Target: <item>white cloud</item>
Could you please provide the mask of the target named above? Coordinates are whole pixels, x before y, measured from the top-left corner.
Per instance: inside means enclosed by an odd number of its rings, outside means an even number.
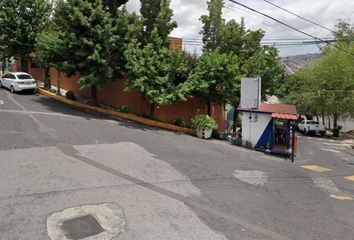
[[[325,0],[319,1],[299,0],[295,1],[291,0],[269,0],[274,3],[299,15],[334,30],[335,21],[339,18],[345,18],[353,12],[354,8],[354,1],[344,0]],[[203,24],[198,20],[202,14],[206,14],[206,0],[172,0],[171,5],[174,12],[174,18],[178,23],[178,28],[173,31],[171,35],[184,38],[202,38],[199,34]],[[241,17],[245,17],[246,27],[253,29],[257,29],[261,28],[267,32],[265,38],[309,38],[304,35],[279,24],[272,20],[253,13],[235,4],[225,0],[225,7],[223,15],[225,19],[229,20],[233,18],[239,21]],[[323,38],[329,36],[330,32],[296,17],[272,6],[261,0],[245,1],[247,0],[237,0],[240,2],[255,9],[265,13],[286,23],[312,35]],[[316,44],[311,46],[289,47],[279,48],[282,56],[318,52]],[[138,12],[140,7],[140,0],[130,0],[128,3],[128,10]],[[188,45],[188,49],[192,51],[196,47]],[[354,20],[354,12],[350,18]]]

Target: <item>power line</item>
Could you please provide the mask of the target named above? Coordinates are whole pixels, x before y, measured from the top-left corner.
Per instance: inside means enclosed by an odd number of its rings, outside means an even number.
[[[250,11],[248,11],[244,9],[238,8],[232,5],[225,4],[225,8],[229,10],[230,11],[235,12],[234,9],[237,10],[238,10],[248,13],[255,15],[253,16],[262,17]],[[253,17],[248,16],[244,18],[251,18],[255,20],[263,25],[270,27],[274,27],[269,24],[265,23],[264,22],[257,19]]]
[[[277,22],[282,25],[286,26],[291,29],[298,32],[315,39],[323,43],[326,43],[337,48],[346,53],[350,54],[354,56],[354,54],[345,50],[334,44],[333,44],[330,42],[317,37],[305,32],[294,27],[275,18],[268,15],[252,8],[245,5],[234,0],[228,0],[233,3],[241,6],[252,11],[260,14]]]
[[[296,40],[301,41],[311,40],[314,38],[265,38],[261,40],[264,41],[293,41],[291,40],[296,41]],[[187,41],[191,40],[202,41],[202,38],[194,38],[184,37],[181,39],[185,40],[189,40]],[[334,40],[334,38],[323,38],[321,39],[328,40]]]
[[[327,30],[333,33],[337,33],[335,31],[324,26],[313,21],[301,16],[290,11],[269,1],[267,0],[262,0],[265,2],[275,7],[280,9],[297,17],[301,19],[311,23],[322,28]]]

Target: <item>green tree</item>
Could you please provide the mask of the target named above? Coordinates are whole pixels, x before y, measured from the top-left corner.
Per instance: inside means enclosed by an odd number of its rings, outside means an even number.
[[[177,27],[177,23],[172,20],[173,15],[173,11],[170,7],[171,0],[141,0],[141,7],[140,11],[142,16],[143,36],[144,43],[150,42],[152,32],[156,27],[159,38],[161,38],[163,45],[167,47],[169,43],[169,35],[173,29]]]
[[[221,53],[231,53],[237,55],[239,58],[240,69],[242,74],[249,77],[261,77],[262,81],[262,97],[267,93],[274,94],[279,85],[279,81],[283,78],[284,73],[284,69],[279,60],[278,52],[276,48],[269,46],[262,46],[261,41],[264,36],[264,31],[260,30],[254,30],[246,29],[243,18],[239,24],[235,20],[231,20],[224,25],[221,29],[220,41],[219,48]]]
[[[125,66],[127,62],[124,53],[130,40],[130,36],[126,35],[131,27],[132,26],[136,27],[138,24],[138,19],[136,15],[132,14],[132,15],[128,13],[125,7],[121,9],[118,9],[114,12],[112,12],[111,17],[111,37],[109,41],[108,61],[108,65],[112,67],[113,71],[113,80],[125,74],[126,72]],[[140,34],[136,31],[131,33],[133,38]]]
[[[58,32],[59,39],[63,39],[66,53],[66,60],[62,69],[64,73],[70,76],[77,72],[81,73],[81,77],[78,82],[81,89],[91,88],[91,94],[92,102],[97,106],[97,90],[101,89],[106,82],[114,78],[114,70],[110,63],[110,54],[112,39],[112,28],[110,14],[105,11],[101,0],[58,0],[54,15],[54,23]]]
[[[178,51],[173,51],[164,46],[163,40],[160,38],[156,28],[151,33],[150,42],[144,46],[136,40],[134,40],[129,44],[125,54],[125,56],[128,62],[126,66],[127,70],[128,70],[127,91],[138,91],[142,96],[150,101],[150,116],[153,117],[154,113],[155,105],[161,106],[187,100],[187,97],[190,91],[190,86],[185,82],[178,82],[178,75],[183,74],[188,70],[188,67],[182,52]]]
[[[239,68],[238,72],[240,76],[257,77],[262,77],[262,95],[264,96],[266,92],[273,93],[277,88],[279,80],[281,80],[284,74],[284,70],[279,61],[278,52],[275,48],[267,46],[261,46],[261,41],[264,36],[264,32],[261,30],[256,30],[254,31],[246,29],[243,18],[239,24],[234,19],[227,22],[222,18],[223,0],[210,0],[208,3],[208,8],[209,14],[201,16],[201,20],[203,24],[203,30],[200,32],[203,34],[204,50],[204,54],[212,54],[212,52],[216,50],[220,53],[232,56],[236,55],[238,58],[237,64]],[[231,91],[238,96],[240,95],[240,86],[237,86],[237,89]],[[240,102],[235,101],[231,101],[236,110]],[[234,117],[235,123],[237,118],[237,111],[235,111]],[[230,104],[231,102],[225,102]]]
[[[7,0],[5,1],[1,1],[0,6],[0,54],[4,57],[13,57],[21,59],[21,67],[22,71],[28,71],[27,63],[28,64],[27,58],[34,52],[36,39],[39,33],[45,28],[48,21],[51,9],[51,6],[47,0]]]
[[[222,10],[224,5],[224,1],[222,0],[211,0],[207,2],[209,15],[202,15],[200,19],[203,24],[203,27],[201,32],[199,32],[203,35],[204,51],[209,52],[209,53],[213,51],[220,46],[221,42],[221,37],[222,33],[221,33],[225,23],[225,21],[222,17]]]
[[[267,94],[276,94],[285,75],[284,67],[281,63],[279,58],[278,51],[275,47],[269,46],[260,46],[260,42],[258,42],[259,49],[252,55],[251,53],[248,58],[244,58],[242,62],[242,66],[241,70],[243,74],[249,77],[261,77],[261,83],[262,87],[261,92],[263,98]]]
[[[141,0],[141,22],[135,18],[135,25],[130,27],[127,35],[131,40],[125,52],[125,57],[127,61],[127,67],[128,77],[126,91],[138,91],[144,98],[148,98],[150,102],[150,115],[153,117],[155,105],[164,105],[186,100],[189,92],[189,85],[182,80],[188,69],[187,63],[183,53],[184,52],[169,50],[169,34],[178,24],[172,20],[173,13],[170,7],[170,0],[151,0],[153,1]]]
[[[57,94],[60,95],[61,89],[61,73],[67,57],[66,54],[66,50],[63,39],[60,38],[58,32],[54,31],[49,31],[39,34],[36,44],[36,59],[35,57],[36,62],[43,66],[46,70],[45,88],[50,89],[51,87],[50,79],[49,74],[49,68],[54,67],[58,70],[57,83]]]
[[[336,31],[337,43],[337,47],[329,46],[325,46],[323,53],[323,57],[317,61],[314,65],[307,69],[296,74],[293,78],[298,81],[300,79],[302,83],[291,87],[283,93],[285,101],[292,103],[297,105],[301,112],[317,115],[329,115],[333,117],[333,124],[336,129],[337,122],[340,117],[354,116],[354,64],[353,66],[354,43],[347,40],[353,37],[353,27],[346,23],[341,21],[337,24],[338,30]],[[286,81],[280,88],[287,89],[287,85],[297,83],[293,81],[288,83]]]
[[[241,74],[239,68],[239,60],[237,56],[233,54],[229,54],[219,53],[217,50],[209,54],[205,53],[199,60],[194,73],[190,76],[189,82],[194,85],[194,89],[199,97],[207,103],[208,115],[211,115],[211,105],[214,104],[223,105],[230,104],[234,105],[239,102],[240,90],[240,84]]]
[[[128,2],[128,0],[102,0],[102,4],[104,9],[105,10],[113,14],[118,10],[118,8]]]

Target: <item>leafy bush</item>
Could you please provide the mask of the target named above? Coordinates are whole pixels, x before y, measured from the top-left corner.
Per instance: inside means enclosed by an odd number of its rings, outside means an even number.
[[[192,123],[191,127],[197,129],[216,129],[217,127],[216,121],[214,119],[207,115],[196,115],[196,116],[192,118]]]
[[[67,91],[65,97],[70,100],[75,101],[77,99],[75,95],[72,91],[68,91],[68,93]]]
[[[253,146],[252,142],[251,142],[247,140],[247,141],[244,142],[244,147],[249,148],[247,149],[252,149],[253,147]]]
[[[119,112],[126,113],[130,113],[129,107],[125,105],[123,106],[122,106],[119,108],[118,109]]]
[[[56,93],[57,91],[54,89],[50,89],[51,94],[52,93]]]
[[[176,126],[185,127],[186,126],[184,120],[182,119],[176,119],[174,122],[174,123]]]

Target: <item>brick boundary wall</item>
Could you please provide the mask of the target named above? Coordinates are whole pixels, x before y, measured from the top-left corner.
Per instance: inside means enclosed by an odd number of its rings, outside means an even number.
[[[127,106],[132,113],[142,116],[148,116],[150,112],[150,105],[148,99],[143,99],[139,93],[135,92],[125,92],[124,79],[116,79],[118,80],[108,82],[98,93],[98,103],[117,109],[122,106]],[[190,119],[197,114],[207,114],[207,109],[206,104],[202,103],[200,99],[194,98],[186,101],[171,105],[161,106],[156,106],[155,109],[154,117],[166,123],[173,123],[177,119],[183,119],[188,126],[191,122]],[[91,95],[89,89],[81,91],[77,82],[80,78],[79,73],[71,77],[66,77],[65,74],[61,74],[61,88],[67,91],[72,91],[79,97],[88,99]],[[227,128],[226,113],[222,106],[212,106],[212,115],[218,125],[218,132],[225,132]],[[28,71],[37,81],[44,81],[45,77],[45,72],[43,68],[37,68],[33,66],[32,59],[29,59],[28,67]],[[56,86],[58,73],[55,68],[50,68],[51,85]],[[19,68],[20,66],[17,62],[16,66]]]

